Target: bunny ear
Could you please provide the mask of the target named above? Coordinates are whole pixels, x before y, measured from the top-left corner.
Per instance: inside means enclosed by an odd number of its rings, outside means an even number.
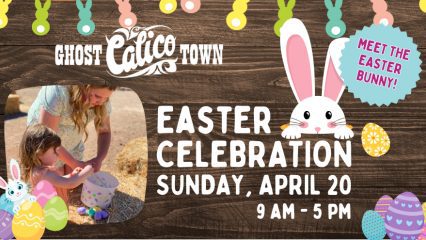
[[[1,177],[0,178],[0,188],[6,190],[7,186],[7,182]]]
[[[42,9],[42,6],[40,0],[35,0],[35,5],[36,9]]]
[[[345,47],[345,43],[350,40],[347,38],[340,38],[332,41],[329,46],[328,50],[324,69],[324,73],[322,91],[322,95],[331,99],[336,102],[338,102],[345,88],[345,85],[343,81],[340,76],[341,72],[339,68],[340,68],[340,59],[342,52],[343,48]]]
[[[298,19],[293,18],[286,21],[280,30],[281,32],[280,39],[281,51],[285,69],[289,81],[293,92],[298,102],[315,95],[315,82],[313,61],[312,50],[309,35],[303,23]]]
[[[20,180],[20,170],[18,162],[14,159],[11,159],[10,164],[10,168],[12,176],[13,179],[16,180]]]
[[[84,9],[83,2],[82,4],[81,0],[76,0],[76,5],[79,10],[80,10]]]
[[[87,9],[91,9],[92,5],[92,0],[87,0],[86,3],[85,8]]]
[[[43,8],[46,12],[47,11],[50,9],[51,5],[51,0],[46,0],[43,6]]]

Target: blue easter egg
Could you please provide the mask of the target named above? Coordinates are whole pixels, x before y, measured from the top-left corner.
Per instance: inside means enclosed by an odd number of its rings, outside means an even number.
[[[363,233],[367,239],[376,240],[382,239],[386,236],[386,232],[385,223],[383,219],[380,214],[374,211],[370,210],[366,212],[365,212],[363,216],[362,223],[362,229]]]

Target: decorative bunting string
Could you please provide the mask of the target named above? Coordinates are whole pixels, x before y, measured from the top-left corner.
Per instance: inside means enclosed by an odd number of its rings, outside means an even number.
[[[174,13],[177,8],[177,1],[175,0],[161,0],[159,4],[160,11],[164,13],[165,14],[169,14]]]
[[[137,21],[137,17],[136,16],[131,10],[131,5],[129,1],[130,0],[115,0],[118,5],[119,9],[119,11],[121,14],[119,20],[120,25],[124,28],[131,28],[136,25]]]
[[[8,22],[8,18],[6,14],[7,13],[9,9],[9,4],[13,1],[11,0],[0,0],[0,29],[5,28],[7,26]]]
[[[235,31],[241,30],[246,26],[247,20],[245,13],[248,9],[248,2],[251,0],[235,0],[232,7],[233,11],[228,14],[226,20],[226,22],[228,26],[231,30],[237,30]]]
[[[296,1],[297,0],[289,0],[287,4],[286,5],[285,0],[277,0],[277,1],[279,8],[278,14],[279,20],[275,23],[274,27],[274,31],[276,35],[276,36],[280,37],[280,30],[281,28],[287,20],[293,17],[293,8],[295,7]]]
[[[48,14],[51,4],[51,0],[46,0],[44,5],[41,4],[40,0],[35,0],[36,14],[35,13],[36,19],[33,21],[32,26],[33,33],[39,36],[43,36],[47,34],[50,30],[50,24],[48,21],[49,12]]]
[[[76,0],[76,5],[79,11],[79,17],[80,21],[78,22],[77,29],[80,34],[86,36],[91,35],[95,30],[95,24],[91,19],[92,15],[91,10],[92,4],[92,0],[87,0],[85,6],[83,4],[80,0]]]
[[[387,10],[388,6],[385,0],[369,0],[372,2],[373,6],[372,5],[373,10],[376,14],[373,21],[375,25],[382,24],[386,26],[392,26],[394,21],[393,15],[388,11]]]
[[[184,12],[192,14],[198,12],[201,6],[201,4],[200,0],[181,0],[181,7]]]
[[[325,5],[328,11],[327,12],[327,16],[329,20],[327,24],[326,25],[326,33],[332,38],[338,38],[344,35],[346,31],[346,24],[341,20],[342,16],[342,13],[341,8],[343,4],[343,0],[337,0],[335,1],[335,5],[333,5],[332,0],[324,0]]]

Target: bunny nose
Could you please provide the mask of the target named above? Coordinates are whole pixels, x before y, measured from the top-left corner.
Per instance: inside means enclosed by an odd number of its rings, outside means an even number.
[[[320,127],[319,127],[315,127],[315,130],[318,134],[321,129]]]

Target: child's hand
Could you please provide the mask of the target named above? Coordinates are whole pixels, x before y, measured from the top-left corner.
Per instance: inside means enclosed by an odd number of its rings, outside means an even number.
[[[94,169],[94,172],[98,172],[100,170],[102,163],[102,161],[98,160],[100,159],[94,158],[89,161],[87,162],[90,162]]]
[[[82,171],[82,168],[78,167],[77,167],[72,171],[71,176],[77,175],[78,173]]]

